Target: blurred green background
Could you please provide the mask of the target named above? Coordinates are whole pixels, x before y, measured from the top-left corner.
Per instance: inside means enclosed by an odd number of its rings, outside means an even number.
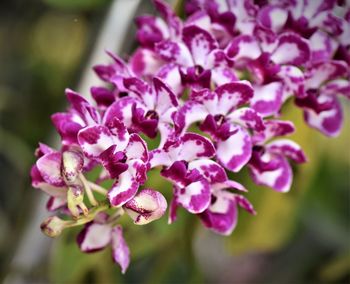
[[[98,52],[105,58],[103,49],[95,51],[96,42],[111,4],[111,0],[9,0],[0,2],[0,197],[0,282],[5,283],[349,283],[350,279],[350,197],[349,193],[350,173],[350,135],[349,102],[344,101],[345,125],[342,133],[338,138],[328,139],[304,125],[301,112],[289,104],[285,105],[283,118],[294,120],[298,129],[293,139],[302,145],[311,162],[295,168],[295,178],[291,192],[286,194],[276,193],[269,189],[253,185],[246,171],[231,176],[241,182],[250,190],[247,195],[259,214],[254,218],[240,210],[238,227],[230,237],[217,236],[202,227],[198,219],[180,210],[180,215],[176,223],[168,227],[166,218],[143,227],[134,226],[128,218],[121,219],[125,229],[125,236],[132,252],[132,262],[126,275],[122,276],[119,268],[112,263],[109,250],[89,255],[81,254],[75,243],[75,237],[78,231],[70,230],[53,241],[42,235],[37,224],[49,214],[44,212],[44,194],[30,186],[29,171],[31,164],[35,161],[33,153],[38,141],[53,145],[58,142],[49,118],[53,112],[62,111],[65,107],[64,88],[77,88],[92,52]],[[161,179],[153,179],[151,186],[170,197],[171,187]],[[121,51],[122,57],[130,51],[130,46],[135,45],[134,26],[130,30]],[[154,12],[149,0],[144,0],[136,13]]]

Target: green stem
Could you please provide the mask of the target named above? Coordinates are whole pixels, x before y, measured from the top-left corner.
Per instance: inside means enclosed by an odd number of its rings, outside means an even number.
[[[86,179],[84,175],[80,173],[79,176],[80,179],[83,184],[84,188],[89,200],[90,204],[95,207],[96,205],[97,207],[98,203],[95,198],[91,189],[89,183]]]

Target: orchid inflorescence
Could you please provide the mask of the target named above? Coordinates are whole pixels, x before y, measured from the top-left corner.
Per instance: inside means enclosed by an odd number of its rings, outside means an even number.
[[[338,96],[350,97],[349,73],[350,9],[338,1],[317,1],[189,0],[185,6],[188,17],[183,22],[162,0],[153,0],[154,4],[161,17],[146,15],[137,18],[137,38],[140,45],[127,62],[110,52],[111,64],[94,66],[94,72],[109,85],[91,87],[94,104],[68,88],[66,94],[70,107],[67,112],[53,114],[52,121],[61,138],[61,150],[55,150],[44,144],[39,144],[36,154],[38,159],[31,172],[33,186],[42,190],[50,196],[46,209],[61,215],[48,218],[41,226],[44,233],[52,237],[59,235],[64,228],[86,224],[76,239],[82,252],[94,252],[111,244],[114,259],[125,273],[129,263],[129,249],[124,239],[119,219],[125,212],[138,226],[162,218],[167,208],[167,202],[162,193],[150,188],[142,188],[148,173],[157,167],[161,168],[160,175],[173,184],[173,195],[169,207],[169,223],[175,222],[177,208],[181,207],[198,216],[204,226],[221,235],[230,235],[237,224],[237,213],[239,206],[254,215],[253,205],[242,194],[247,191],[244,186],[228,177],[227,172],[237,173],[247,166],[254,182],[280,192],[289,192],[292,182],[292,171],[289,160],[299,163],[305,162],[306,158],[300,146],[289,139],[281,138],[295,132],[294,123],[279,119],[285,101],[292,101],[303,110],[306,123],[328,136],[337,136],[341,129],[343,116]],[[146,142],[145,138],[160,142],[152,150]],[[98,171],[98,178],[90,181],[87,176],[90,171]],[[105,180],[114,181],[110,189],[102,186]]]

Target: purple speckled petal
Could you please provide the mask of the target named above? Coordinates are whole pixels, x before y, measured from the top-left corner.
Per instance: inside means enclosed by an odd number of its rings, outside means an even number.
[[[309,61],[310,57],[310,51],[309,47],[308,42],[298,35],[290,33],[285,33],[280,36],[278,40],[278,44],[271,56],[271,59],[277,64],[305,65]]]
[[[109,88],[101,87],[91,87],[90,90],[92,96],[100,108],[104,109],[112,104],[115,100],[115,95],[113,91],[108,89]]]
[[[343,124],[343,112],[339,101],[336,96],[332,96],[321,94],[317,98],[317,102],[319,105],[326,104],[329,106],[327,109],[319,112],[310,108],[304,108],[304,118],[308,125],[320,131],[324,134],[331,137],[335,137],[339,134]]]
[[[309,42],[310,40],[311,58],[312,62],[331,60],[336,50],[337,46],[338,45],[336,41],[326,33],[321,30],[318,30],[310,37]]]
[[[130,253],[129,248],[123,236],[123,232],[122,227],[118,225],[112,229],[112,234],[111,232],[112,240],[112,254],[114,262],[115,262],[120,265],[121,269],[121,271],[124,275],[129,265],[130,261]]]
[[[99,114],[97,110],[85,99],[82,96],[75,92],[69,89],[66,89],[65,92],[67,99],[70,103],[75,111],[77,112],[87,125],[93,125],[100,122],[101,119]]]
[[[137,32],[136,36],[141,45],[145,47],[153,47],[154,44],[164,39],[169,37],[169,32],[167,27],[163,20],[157,17],[147,15],[143,15],[136,18]]]
[[[115,136],[111,132],[106,126],[100,125],[93,126],[87,127],[79,131],[78,136],[78,141],[85,155],[90,158],[98,158],[99,155],[115,143],[113,136]]]
[[[191,213],[196,214],[203,212],[210,205],[211,195],[209,183],[204,179],[191,183],[184,188],[177,188],[176,186],[175,193],[177,203],[181,205]]]
[[[65,184],[61,174],[62,157],[61,153],[55,152],[44,155],[36,161],[36,166],[42,177],[44,181],[53,186],[60,187],[64,186]]]
[[[84,121],[80,118],[78,114],[74,113],[56,113],[51,116],[51,119],[57,131],[61,137],[62,143],[64,145],[78,144],[77,143],[77,135],[80,129],[85,125]]]
[[[305,76],[306,80],[305,84],[308,89],[318,89],[321,85],[327,81],[330,81],[339,78],[348,74],[348,67],[345,62],[332,60],[332,61],[321,62],[313,64],[312,66],[305,71]]]
[[[108,198],[112,206],[117,207],[123,205],[134,197],[139,187],[139,183],[137,182],[135,178],[132,174],[131,171],[128,170],[122,173],[121,173],[118,180],[112,187],[109,191],[108,194]]]
[[[108,172],[109,176],[107,177],[113,179],[118,178],[121,173],[125,172],[128,168],[128,164],[125,163],[125,161],[126,157],[124,152],[116,150],[116,145],[112,145],[107,149],[100,154],[99,159],[104,167]]]
[[[116,118],[123,122],[125,126],[129,128],[132,124],[132,107],[135,103],[137,107],[140,103],[140,102],[134,98],[129,96],[127,97],[123,97],[114,102],[111,106],[108,107],[103,118],[103,124],[106,125],[110,124],[114,118]]]
[[[298,68],[294,66],[290,65],[283,65],[285,66],[281,66],[279,71],[276,75],[283,80],[284,84],[284,96],[282,99],[283,103],[290,96],[294,94],[295,96],[299,97],[303,97],[305,94],[304,88],[305,80],[303,72]]]
[[[155,45],[155,50],[160,57],[164,60],[168,62],[174,62],[184,67],[189,67],[194,65],[193,59],[191,54],[189,50],[186,45],[180,42],[176,42],[169,40],[165,40],[160,42]]]
[[[278,136],[284,136],[292,134],[295,130],[294,124],[293,123],[289,121],[275,120],[269,120],[265,121],[265,129],[262,135],[258,133],[259,134],[254,135],[253,139],[254,143],[259,144]]]
[[[77,242],[81,251],[88,253],[95,252],[103,249],[110,244],[111,240],[111,235],[112,229],[109,224],[102,224],[94,221],[86,224],[82,231],[78,234],[77,238]]]
[[[161,0],[153,0],[153,2],[156,8],[166,22],[168,26],[170,34],[170,37],[174,38],[179,36],[181,32],[182,27],[182,23],[180,19],[177,17],[174,11],[170,5],[165,2]]]
[[[285,157],[289,158],[298,163],[303,163],[307,161],[307,159],[303,151],[299,145],[293,141],[288,139],[277,139],[279,140],[274,140],[274,141],[267,144],[266,145],[266,150],[272,153],[273,153],[285,156]]]
[[[167,205],[166,199],[164,197],[160,192],[155,191],[151,189],[144,189],[138,193],[135,197],[126,203],[123,207],[127,214],[131,217],[135,224],[140,225],[147,224],[162,217],[166,211]]]
[[[47,145],[43,143],[40,143],[39,141],[39,145],[38,147],[35,151],[35,153],[34,153],[37,158],[39,158],[45,155],[46,154],[52,153],[56,151],[55,150]]]
[[[259,12],[257,19],[260,24],[266,28],[270,29],[275,32],[279,32],[284,26],[286,23],[288,16],[288,12],[287,10],[277,6],[269,5],[267,5],[260,9]]]
[[[236,110],[227,116],[230,122],[238,124],[246,128],[248,128],[258,132],[263,131],[265,128],[264,122],[262,118],[259,113],[257,113],[254,109],[246,107],[244,107]]]
[[[261,50],[259,45],[257,41],[253,36],[245,35],[240,35],[236,37],[235,37],[226,48],[226,52],[229,58],[231,58],[235,60],[235,65],[237,61],[253,60],[257,58],[261,55]]]
[[[135,77],[124,78],[123,83],[124,85],[127,90],[135,94],[141,99],[145,93],[149,93],[150,92],[150,88],[148,84],[142,80],[136,77]]]
[[[194,133],[185,133],[181,138],[181,143],[179,147],[179,151],[177,153],[176,157],[172,157],[176,160],[183,160],[188,162],[202,157],[209,158],[215,156],[215,149],[211,141],[207,138],[198,134]]]
[[[194,61],[196,65],[205,66],[205,60],[210,52],[218,47],[217,43],[210,33],[202,29],[197,26],[191,25],[193,26],[188,26],[183,29],[183,40],[191,52]]]
[[[228,83],[220,86],[216,88],[215,92],[218,96],[218,111],[222,114],[227,114],[236,108],[244,104],[247,104],[252,97],[253,97],[254,91],[251,85],[248,81],[238,81],[236,82]]]
[[[67,204],[67,200],[66,196],[62,197],[55,197],[51,196],[46,204],[46,209],[51,212],[54,211],[55,211],[63,207]]]
[[[282,105],[283,85],[281,82],[274,82],[261,86],[256,86],[254,89],[254,96],[251,100],[251,107],[264,116],[274,115],[278,114]]]
[[[207,159],[198,159],[200,160],[193,161],[188,164],[188,170],[192,170],[194,169],[198,170],[201,175],[207,179],[210,183],[211,184],[218,183],[222,183],[227,181],[227,176],[225,171],[224,168],[217,163],[211,160]]]
[[[293,174],[290,166],[287,160],[283,156],[279,155],[272,154],[266,151],[260,158],[265,163],[274,163],[275,169],[270,170],[266,170],[259,168],[257,163],[253,164],[250,163],[249,166],[250,172],[253,180],[256,184],[261,185],[267,186],[279,192],[289,192],[292,182],[292,178]]]
[[[158,77],[165,83],[169,86],[172,91],[178,96],[181,96],[184,89],[184,87],[182,83],[181,77],[178,64],[173,63],[169,63],[160,68],[160,69],[156,75]]]
[[[237,224],[238,212],[236,202],[232,199],[228,198],[224,195],[218,194],[216,197],[214,194],[210,207],[202,213],[199,216],[202,222],[206,227],[219,234],[224,235],[230,235],[235,228]]]
[[[203,103],[201,103],[193,101],[187,101],[179,110],[175,118],[175,121],[177,128],[183,132],[185,132],[189,126],[195,122],[199,121],[203,121],[207,116],[209,113],[208,109],[207,109]]]
[[[148,150],[146,142],[138,135],[136,134],[131,134],[130,137],[129,142],[125,150],[125,154],[126,154],[128,160],[135,159],[141,159],[144,163],[148,162],[149,157],[148,156]]]
[[[236,172],[240,171],[243,166],[248,163],[251,156],[252,150],[252,144],[251,139],[247,131],[237,125],[237,132],[229,137],[228,139],[223,141],[219,140],[217,143],[217,158],[220,163],[227,169],[231,171]],[[236,128],[235,126],[231,126],[231,128]]]
[[[133,72],[138,76],[151,76],[155,75],[158,71],[164,64],[164,62],[157,53],[149,49],[144,48],[140,48],[135,51],[135,52],[130,59],[130,66]]]
[[[161,116],[165,115],[165,114],[170,108],[179,106],[178,105],[178,101],[176,96],[172,91],[160,78],[154,77],[153,80],[154,87],[156,94],[156,104],[155,111]]]
[[[249,213],[253,215],[256,215],[256,211],[255,211],[253,206],[249,201],[247,198],[242,195],[237,195],[237,193],[234,197],[235,200],[237,204],[238,205]]]

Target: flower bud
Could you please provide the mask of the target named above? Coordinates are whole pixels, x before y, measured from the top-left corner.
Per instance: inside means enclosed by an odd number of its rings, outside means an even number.
[[[146,224],[158,219],[163,216],[167,207],[167,203],[166,200],[162,194],[156,191],[149,189],[145,189],[140,192],[132,199],[126,203],[123,207],[125,211],[133,220],[135,224],[142,225]]]
[[[56,216],[52,216],[48,218],[39,226],[44,234],[50,237],[55,237],[59,236],[65,227],[66,227],[67,221],[65,221]]]
[[[79,152],[73,151],[64,151],[62,155],[62,175],[67,185],[71,185],[75,183],[78,177],[78,176],[82,169],[84,161],[82,156]]]
[[[80,208],[85,216],[88,214],[88,210],[86,206],[83,201],[84,197],[84,193],[83,189],[81,185],[73,185],[68,188],[67,195],[67,205],[69,210],[73,216],[73,217],[78,218],[80,214]]]

